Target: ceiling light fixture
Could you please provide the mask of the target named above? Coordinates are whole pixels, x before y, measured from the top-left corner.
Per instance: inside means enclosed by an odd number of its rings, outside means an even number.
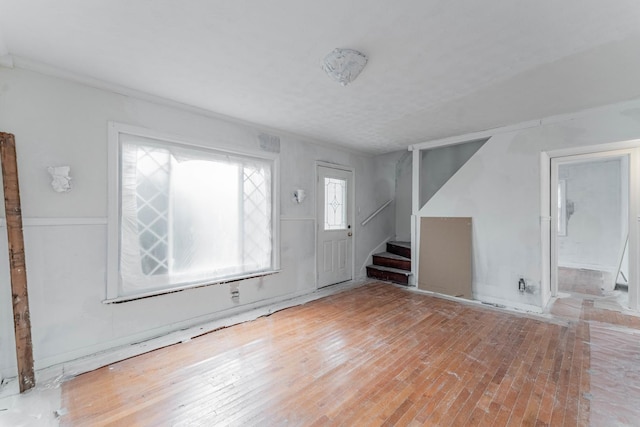
[[[366,64],[368,59],[367,56],[353,49],[344,49],[336,48],[325,57],[323,61],[323,68],[328,75],[343,86],[347,85],[356,79]]]

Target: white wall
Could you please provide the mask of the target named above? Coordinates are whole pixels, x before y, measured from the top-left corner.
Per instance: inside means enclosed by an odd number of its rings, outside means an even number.
[[[396,189],[395,206],[396,210],[395,214],[396,222],[396,239],[400,241],[411,241],[411,225],[412,203],[412,157],[411,152],[406,151],[396,164]]]
[[[237,306],[231,301],[229,285],[216,285],[120,304],[105,305],[101,301],[105,298],[107,191],[107,121],[115,121],[199,140],[215,146],[220,143],[253,150],[259,150],[258,136],[263,129],[214,118],[158,103],[150,102],[25,70],[0,68],[0,131],[16,134],[17,151],[25,232],[25,243],[35,365],[39,369],[117,346],[132,343],[217,317]],[[356,277],[364,273],[361,269],[374,245],[393,233],[394,211],[381,213],[376,226],[359,227],[360,222],[372,211],[383,196],[380,189],[394,186],[393,163],[287,135],[279,135],[281,139],[281,272],[272,276],[240,282],[240,305],[285,298],[315,290],[315,198],[314,167],[317,160],[352,166],[355,170],[357,222],[354,231]],[[16,376],[6,240],[3,236],[0,244],[0,377]],[[70,164],[74,190],[65,194],[54,193],[45,167]],[[293,191],[298,188],[306,189],[309,198],[301,205],[292,202]]]
[[[369,253],[364,259],[357,261],[356,267],[360,276],[366,276],[366,266],[372,262],[371,254],[384,250],[385,243],[395,237],[395,209],[393,203],[380,212],[363,227],[360,224],[385,203],[395,198],[396,164],[405,151],[385,154],[375,157],[371,163],[373,170],[373,178],[365,182],[358,183],[366,189],[359,196],[367,195],[369,199],[358,204],[357,213],[357,225],[361,231],[360,245],[369,249]]]
[[[487,137],[482,139],[469,141],[453,145],[449,145],[421,151],[420,166],[420,193],[419,206],[423,206],[439,189],[443,185],[468,161],[486,141]]]
[[[412,154],[407,150],[393,152],[378,156],[375,160],[377,176],[376,186],[373,190],[377,208],[390,199],[394,201],[384,211],[387,216],[381,214],[381,218],[375,217],[367,226],[379,226],[381,220],[392,220],[392,224],[385,224],[385,229],[391,227],[391,233],[387,238],[402,241],[411,241],[412,179]],[[377,250],[385,251],[385,245],[379,245]],[[364,218],[373,212],[362,212]],[[385,239],[379,243],[385,243]]]
[[[618,158],[612,160],[584,162],[559,165],[558,179],[566,181],[566,200],[574,205],[574,213],[568,218],[566,236],[558,236],[558,265],[573,268],[582,268],[614,272],[618,266],[623,239],[623,217],[622,212],[624,203],[621,185],[622,159]]]
[[[542,279],[541,240],[541,179],[540,164],[541,152],[565,148],[601,144],[640,138],[640,108],[637,103],[599,111],[522,130],[503,133],[493,137],[461,168],[419,212],[419,216],[473,216],[473,285],[474,297],[480,300],[513,306],[536,308],[546,303],[548,290],[541,295],[540,284]],[[518,277],[525,277],[532,292],[519,293],[517,283]]]

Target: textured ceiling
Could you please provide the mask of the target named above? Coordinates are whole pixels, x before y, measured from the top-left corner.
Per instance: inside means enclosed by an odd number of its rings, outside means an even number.
[[[636,0],[485,0],[438,1],[432,0],[320,0],[218,0],[0,0],[0,54],[9,54],[255,123],[373,153],[397,150],[415,143],[640,97],[640,3]],[[358,49],[369,56],[369,63],[357,80],[345,88],[326,77],[320,66],[323,57],[335,47]]]

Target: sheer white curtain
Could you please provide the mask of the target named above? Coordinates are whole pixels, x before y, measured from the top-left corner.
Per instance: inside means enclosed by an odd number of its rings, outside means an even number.
[[[272,269],[272,162],[264,159],[235,155],[176,145],[134,136],[127,136],[121,140],[120,277],[121,294],[126,295],[216,281]]]

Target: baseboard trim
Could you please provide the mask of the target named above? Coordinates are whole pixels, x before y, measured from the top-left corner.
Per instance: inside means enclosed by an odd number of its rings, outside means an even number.
[[[461,303],[494,308],[510,311],[525,312],[535,314],[543,314],[543,308],[529,304],[518,303],[497,298],[474,294],[474,300],[447,295],[425,290],[419,289],[416,287],[410,287],[402,286],[402,288],[408,289],[413,292],[429,295]]]

